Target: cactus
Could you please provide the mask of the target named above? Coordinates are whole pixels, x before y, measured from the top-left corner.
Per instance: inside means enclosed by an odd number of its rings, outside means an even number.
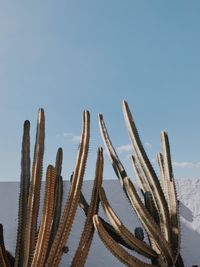
[[[58,148],[55,166],[49,165],[47,169],[46,176],[45,192],[42,216],[40,225],[38,227],[38,215],[40,203],[40,197],[43,163],[44,148],[45,128],[45,121],[44,110],[40,109],[38,113],[36,140],[31,175],[30,171],[30,125],[29,121],[25,121],[24,125],[21,155],[21,171],[18,218],[18,227],[15,258],[6,250],[3,235],[3,226],[0,224],[0,266],[5,267],[31,267],[58,266],[62,256],[69,249],[66,245],[71,229],[79,202],[84,173],[86,165],[89,147],[90,131],[90,116],[88,111],[84,111],[83,116],[83,126],[81,140],[79,148],[70,189],[66,203],[62,213],[63,183],[61,174],[62,166],[62,149]],[[94,229],[92,218],[98,211],[99,202],[98,189],[101,185],[103,170],[103,154],[102,149],[99,149],[97,154],[96,171],[93,190],[92,194],[91,203],[88,207],[88,212],[84,228],[72,265],[75,266],[84,266],[92,240]]]
[[[96,165],[96,170],[93,188],[90,205],[88,208],[87,215],[84,227],[80,241],[77,249],[73,259],[72,264],[71,266],[75,267],[75,266],[79,267],[84,266],[89,250],[92,240],[94,232],[94,228],[92,219],[95,214],[98,213],[99,203],[99,197],[98,195],[99,189],[102,183],[103,171],[103,152],[102,148],[98,148],[98,153]]]
[[[25,120],[24,124],[23,137],[22,143],[21,160],[21,167],[20,188],[19,202],[18,217],[18,230],[16,246],[15,257],[15,267],[19,266],[23,264],[25,249],[25,233],[24,229],[26,229],[26,223],[28,198],[30,182],[30,128],[30,122]]]
[[[162,152],[157,154],[157,159],[160,170],[160,180],[154,170],[141,142],[135,123],[126,101],[123,101],[123,107],[124,117],[128,131],[135,153],[131,160],[135,173],[139,181],[142,196],[139,195],[133,183],[129,177],[113,146],[101,113],[99,117],[99,123],[102,136],[114,170],[121,184],[127,198],[144,227],[136,227],[134,234],[124,225],[110,204],[102,185],[104,160],[102,147],[98,149],[97,154],[95,176],[90,203],[89,205],[81,191],[89,148],[90,130],[90,116],[88,111],[83,111],[83,125],[81,139],[78,150],[76,163],[70,181],[70,188],[63,210],[63,191],[62,164],[63,152],[60,147],[57,152],[55,166],[49,165],[46,172],[45,194],[41,222],[38,227],[38,216],[40,204],[40,197],[43,163],[45,132],[45,117],[44,110],[40,109],[38,113],[37,127],[32,172],[30,165],[30,121],[24,121],[21,155],[21,167],[17,238],[15,256],[14,258],[4,245],[3,227],[0,223],[0,267],[58,267],[63,253],[67,253],[69,249],[67,244],[77,209],[78,205],[82,208],[86,216],[85,222],[78,246],[74,255],[71,266],[76,267],[84,266],[90,249],[95,228],[106,247],[123,263],[128,266],[145,267],[172,267],[185,267],[180,252],[180,233],[178,203],[172,168],[168,136],[166,132],[161,132],[161,140]],[[109,222],[100,217],[98,213],[100,202]],[[151,263],[145,262],[137,257],[137,253],[147,258]],[[145,241],[143,228],[145,229],[149,242]],[[128,250],[135,251],[136,255],[131,255]]]
[[[99,193],[102,206],[111,224],[122,238],[128,243],[132,241],[131,245],[138,253],[152,260],[152,265],[161,266],[184,266],[180,253],[180,233],[179,220],[178,203],[172,168],[169,143],[167,132],[161,132],[162,153],[158,154],[157,158],[161,173],[161,179],[160,181],[150,162],[141,141],[133,118],[126,101],[123,101],[123,110],[125,121],[135,154],[131,159],[137,177],[139,181],[140,187],[144,201],[142,201],[136,190],[134,185],[128,176],[125,169],[118,156],[113,146],[104,122],[102,113],[99,116],[99,122],[101,134],[110,159],[114,170],[121,184],[129,202],[134,209],[148,235],[150,246],[143,241],[143,237],[138,238],[136,242],[134,239],[134,235],[129,232],[121,222],[107,202],[105,192],[102,188]],[[126,260],[125,250],[121,247],[119,252],[118,246],[114,243],[113,238],[107,230],[105,235],[105,228],[97,216],[94,219],[94,223],[100,236],[105,244],[114,255],[128,266],[132,266]],[[137,266],[146,266],[146,262],[140,262]],[[138,227],[135,234],[138,236]],[[127,254],[131,257],[129,253]]]
[[[48,245],[47,258],[49,253],[49,252],[56,234],[58,227],[60,219],[62,207],[63,195],[63,180],[61,174],[62,167],[62,163],[63,153],[62,148],[57,149],[57,153],[55,165],[55,180],[54,199],[54,206],[53,215],[54,219],[53,222],[50,236]]]

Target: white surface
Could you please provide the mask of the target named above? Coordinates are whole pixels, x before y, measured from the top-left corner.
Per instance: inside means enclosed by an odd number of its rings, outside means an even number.
[[[200,180],[177,180],[177,189],[180,202],[181,225],[182,235],[181,249],[183,258],[186,266],[191,266],[194,264],[200,265],[199,249],[200,245]],[[19,183],[15,182],[0,182],[0,221],[4,226],[4,231],[5,241],[7,249],[14,253],[16,237],[17,227],[18,200],[19,188]],[[113,208],[117,213],[123,222],[130,230],[134,231],[134,228],[140,225],[138,220],[125,197],[118,180],[106,180],[104,183],[104,187],[111,204]],[[87,260],[86,267],[96,267],[123,266],[104,246],[96,233],[95,233],[91,248]],[[75,250],[78,244],[85,217],[81,209],[78,209],[70,237],[68,242],[69,250],[68,254],[64,254],[60,266],[63,267],[69,266]],[[91,181],[85,181],[83,187],[83,193],[89,202],[93,182]],[[65,182],[65,196],[68,189],[68,182]],[[104,216],[103,211],[100,210],[101,215]],[[41,199],[41,209],[43,202]]]

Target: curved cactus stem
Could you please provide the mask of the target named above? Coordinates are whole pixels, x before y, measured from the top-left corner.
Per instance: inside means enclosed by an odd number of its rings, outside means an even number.
[[[90,127],[89,116],[89,112],[86,110],[83,114],[83,128],[79,150],[77,158],[76,165],[69,194],[68,199],[65,205],[62,217],[61,217],[57,232],[46,262],[45,266],[57,267],[60,261],[63,252],[63,248],[68,239],[71,229],[75,214],[77,209],[80,193],[84,175],[87,158],[89,146]]]
[[[55,183],[55,170],[53,166],[49,165],[47,169],[46,179],[46,183],[45,194],[43,210],[41,223],[37,240],[37,242],[31,266],[34,267],[43,267],[45,262],[48,245],[49,240],[50,236],[53,218],[54,201]]]
[[[100,130],[102,137],[103,140],[108,154],[112,164],[115,172],[117,176],[121,183],[121,184],[123,188],[123,180],[127,175],[125,169],[122,164],[113,146],[107,130],[106,127],[105,123],[103,119],[103,115],[101,114],[99,114],[99,124]],[[118,170],[120,171],[121,175],[119,175]]]
[[[156,267],[156,265],[148,264],[143,262],[130,254],[124,249],[116,242],[112,239],[105,229],[101,221],[98,216],[99,215],[94,215],[93,218],[93,220],[95,228],[99,235],[101,239],[105,245],[115,257],[116,257],[123,263],[127,266],[142,267]]]
[[[104,210],[111,224],[112,224],[114,228],[127,243],[136,251],[140,254],[149,258],[157,258],[158,256],[156,252],[148,245],[144,242],[136,238],[123,224],[113,210],[109,203],[104,190],[103,187],[102,187],[99,192],[101,203]]]
[[[135,124],[131,114],[130,110],[126,101],[123,101],[123,110],[125,122],[128,130],[129,135],[139,161],[143,171],[147,179],[147,181],[151,190],[152,195],[154,198],[154,202],[156,203],[160,218],[161,230],[167,241],[171,240],[170,239],[169,220],[169,212],[166,200],[163,192],[160,185],[159,180],[149,160],[142,144]]]
[[[5,247],[3,233],[3,226],[4,225],[0,224],[0,266],[3,267],[11,267],[8,259]]]
[[[150,191],[150,188],[141,170],[136,161],[135,157],[132,154],[131,159],[131,160],[133,167],[133,168],[135,172],[136,176],[138,179],[140,186],[141,189],[143,194],[146,192]]]
[[[170,149],[168,137],[167,133],[163,131],[161,134],[161,139],[163,156],[164,172],[167,187],[166,190],[168,197],[167,196],[169,208],[171,236],[171,244],[173,252],[174,258],[175,263],[180,252],[180,234],[179,219],[178,204],[176,191],[173,174],[171,160]]]
[[[144,226],[149,235],[153,237],[160,251],[160,252],[165,259],[168,264],[168,266],[173,266],[173,258],[171,249],[169,244],[162,235],[160,230],[150,214],[146,209],[140,199],[136,191],[134,186],[129,178],[128,177],[124,179],[124,181],[125,187],[129,196],[130,200],[131,201],[137,215]]]
[[[39,109],[37,125],[36,140],[34,152],[34,156],[32,170],[31,181],[29,191],[28,206],[27,215],[27,219],[25,235],[25,244],[24,263],[23,267],[27,267],[31,263],[34,250],[35,246],[35,242],[37,233],[37,221],[39,209],[40,195],[41,184],[42,174],[43,156],[44,152],[45,125],[45,118],[43,109]]]
[[[166,191],[165,191],[167,187],[166,185],[166,181],[164,173],[164,168],[163,157],[162,153],[158,153],[156,156],[157,162],[159,166],[160,172],[160,180],[161,186],[167,202],[168,204],[168,197]]]
[[[74,266],[80,267],[85,265],[86,260],[92,240],[94,232],[94,228],[92,219],[94,214],[98,213],[99,203],[99,194],[98,196],[99,189],[102,183],[103,169],[103,152],[102,148],[99,148],[97,157],[96,166],[95,176],[91,199],[89,209],[88,209],[86,221],[83,229],[81,238],[79,244],[72,262],[71,266],[76,267]]]
[[[52,226],[51,233],[49,241],[48,248],[47,257],[49,253],[49,252],[56,234],[58,227],[61,215],[62,208],[63,192],[63,180],[61,175],[62,165],[63,153],[62,148],[59,148],[57,152],[55,167],[55,185],[54,202],[53,221]]]
[[[57,177],[61,176],[62,168],[63,155],[63,151],[61,147],[59,147],[57,151],[56,159],[55,168],[56,177]]]
[[[127,176],[127,175],[126,171],[117,154],[114,147],[113,146],[109,135],[104,121],[103,116],[102,114],[99,114],[99,125],[101,134],[108,154],[112,164],[114,170],[119,180],[128,200],[129,200],[129,198],[125,189],[124,184],[124,180]]]
[[[18,215],[18,223],[17,238],[15,256],[15,267],[19,267],[23,265],[23,261],[25,248],[25,232],[24,230],[26,226],[27,208],[29,190],[30,180],[30,128],[30,124],[29,120],[24,122],[23,135],[22,143],[21,158],[21,167],[20,188],[19,202]]]
[[[60,220],[62,209],[63,191],[63,180],[62,176],[57,176],[59,177],[56,177],[55,189],[54,206],[54,210],[53,223],[52,228],[51,239],[53,240],[56,234]]]

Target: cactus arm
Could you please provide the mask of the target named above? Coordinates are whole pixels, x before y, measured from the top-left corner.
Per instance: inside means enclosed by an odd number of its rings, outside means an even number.
[[[24,122],[23,137],[22,143],[21,158],[21,167],[20,188],[19,202],[18,215],[18,223],[17,238],[15,256],[15,267],[19,267],[22,266],[24,254],[25,246],[24,248],[25,236],[25,232],[24,230],[26,226],[27,206],[29,189],[30,181],[30,133],[29,135],[30,129],[30,124],[29,120]]]
[[[63,192],[63,180],[61,175],[62,165],[63,153],[62,148],[59,148],[57,152],[56,158],[55,169],[55,185],[54,202],[53,221],[52,226],[51,233],[49,241],[48,248],[47,257],[49,253],[49,252],[56,234],[60,219],[61,215],[62,208]]]
[[[61,259],[63,248],[68,239],[74,218],[77,209],[80,193],[84,175],[87,158],[89,146],[90,127],[89,118],[89,112],[85,111],[83,115],[83,128],[79,150],[78,154],[74,173],[70,190],[67,201],[65,205],[62,217],[61,217],[57,232],[46,262],[45,266],[47,267],[49,266],[54,267],[58,266]]]
[[[94,184],[89,208],[87,213],[87,217],[79,244],[72,262],[71,266],[76,267],[74,266],[80,267],[85,265],[85,263],[89,250],[92,240],[94,232],[94,228],[92,219],[94,214],[98,213],[99,203],[99,197],[98,195],[99,189],[102,183],[103,169],[103,152],[102,148],[98,148],[98,154],[97,158],[95,175]]]
[[[173,174],[171,160],[170,149],[168,137],[167,133],[163,131],[161,134],[161,139],[163,154],[164,171],[167,187],[166,189],[168,197],[169,202],[168,200],[170,218],[171,240],[171,244],[174,255],[175,261],[176,261],[178,256],[180,252],[180,232],[179,219],[178,204],[176,191]]]
[[[140,199],[136,191],[134,186],[129,178],[128,177],[124,179],[124,183],[128,194],[136,213],[149,235],[153,237],[160,251],[160,252],[165,259],[169,266],[173,266],[173,258],[171,249],[169,244],[162,235],[160,230],[150,214],[146,209]]]
[[[127,127],[130,138],[136,153],[138,159],[145,175],[147,177],[147,181],[151,190],[152,195],[154,198],[154,202],[156,203],[160,218],[161,230],[167,241],[170,239],[169,220],[169,212],[166,200],[164,194],[162,190],[157,176],[149,160],[142,144],[135,124],[132,117],[130,110],[126,101],[123,101],[123,110],[125,122]]]
[[[60,146],[57,151],[56,159],[55,168],[55,172],[57,177],[61,176],[62,169],[63,153],[62,149]]]
[[[99,126],[101,134],[103,140],[109,157],[113,166],[115,172],[117,176],[120,181],[120,182],[123,187],[123,178],[127,176],[125,169],[122,164],[113,146],[110,138],[104,121],[103,116],[102,114],[99,114]],[[117,170],[119,169],[121,173],[120,177]]]
[[[145,242],[141,241],[134,236],[123,224],[113,210],[109,203],[104,190],[103,187],[102,187],[99,192],[101,203],[104,210],[106,214],[114,228],[127,243],[136,251],[140,254],[149,258],[157,258],[158,256],[156,252],[148,245]]]
[[[57,152],[56,162],[55,167],[56,179],[55,194],[54,209],[54,213],[53,232],[53,239],[54,237],[56,232],[59,224],[61,213],[62,208],[63,192],[63,180],[61,175],[62,167],[63,153],[62,148],[59,148]]]
[[[24,266],[26,267],[31,262],[34,250],[37,231],[37,221],[39,208],[40,196],[41,183],[42,175],[43,155],[44,153],[45,123],[44,110],[40,109],[38,113],[37,129],[36,136],[36,140],[34,152],[34,157],[32,169],[31,181],[29,191],[28,205],[27,216],[27,220],[25,238],[25,243]]]
[[[161,186],[167,202],[168,204],[168,196],[166,192],[166,187],[167,189],[166,182],[166,181],[164,173],[164,168],[163,157],[162,153],[158,153],[156,157],[157,161],[160,171],[160,180]]]
[[[56,234],[56,233],[59,223],[61,215],[62,208],[63,190],[63,181],[62,176],[57,176],[59,177],[56,177],[55,191],[54,202],[54,211],[53,222],[51,235],[51,239],[53,240]]]
[[[101,221],[98,216],[99,215],[94,215],[93,217],[93,221],[95,228],[104,244],[112,254],[116,257],[123,263],[127,266],[142,267],[148,267],[146,266],[153,267],[157,267],[154,265],[148,264],[141,261],[135,257],[130,254],[124,249],[116,242],[112,239],[105,229]]]
[[[99,119],[99,125],[101,134],[106,148],[111,161],[111,162],[113,161],[113,157],[118,159],[119,162],[119,160],[118,156],[113,146],[107,130],[106,127],[103,117],[104,116],[100,113],[98,117]],[[122,168],[124,169],[123,166]]]
[[[3,226],[4,225],[0,224],[0,266],[3,267],[11,267],[8,259],[6,251],[4,241],[3,230]]]
[[[37,242],[31,266],[34,267],[43,267],[46,256],[48,246],[48,242],[50,237],[51,230],[53,217],[54,202],[55,182],[55,170],[53,166],[49,165],[47,169],[46,178],[46,182],[45,193],[43,210],[41,222],[38,235]]]
[[[135,157],[132,154],[131,159],[131,160],[133,167],[133,168],[135,172],[136,176],[138,179],[140,186],[141,189],[144,195],[145,192],[151,191],[150,190],[148,183],[147,183],[145,178],[136,161]]]

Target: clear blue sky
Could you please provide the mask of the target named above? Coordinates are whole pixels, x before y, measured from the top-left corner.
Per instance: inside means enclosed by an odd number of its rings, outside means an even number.
[[[77,149],[77,138],[81,131],[81,116],[84,109],[91,110],[91,142],[86,179],[93,179],[94,167],[97,146],[102,144],[98,128],[97,117],[98,112],[102,112],[109,128],[113,143],[117,147],[126,146],[119,149],[121,159],[125,165],[131,177],[133,173],[128,158],[129,139],[125,127],[121,107],[121,103],[123,99],[127,100],[135,118],[142,140],[145,144],[149,157],[153,160],[160,147],[160,131],[164,129],[168,131],[170,137],[175,176],[181,178],[193,178],[200,177],[200,18],[199,14],[200,6],[200,1],[135,1],[131,0],[123,1],[119,0],[83,1],[22,1],[14,2],[1,0],[0,17],[0,127],[1,134],[0,147],[1,181],[19,180],[20,172],[20,159],[21,141],[23,121],[28,118],[32,124],[31,130],[32,146],[34,143],[37,109],[43,107],[46,113],[46,139],[45,164],[54,162],[57,147],[62,146],[64,150],[64,156],[63,177],[68,179],[75,163],[75,156]],[[107,159],[105,165],[105,178],[115,178],[114,174]]]

